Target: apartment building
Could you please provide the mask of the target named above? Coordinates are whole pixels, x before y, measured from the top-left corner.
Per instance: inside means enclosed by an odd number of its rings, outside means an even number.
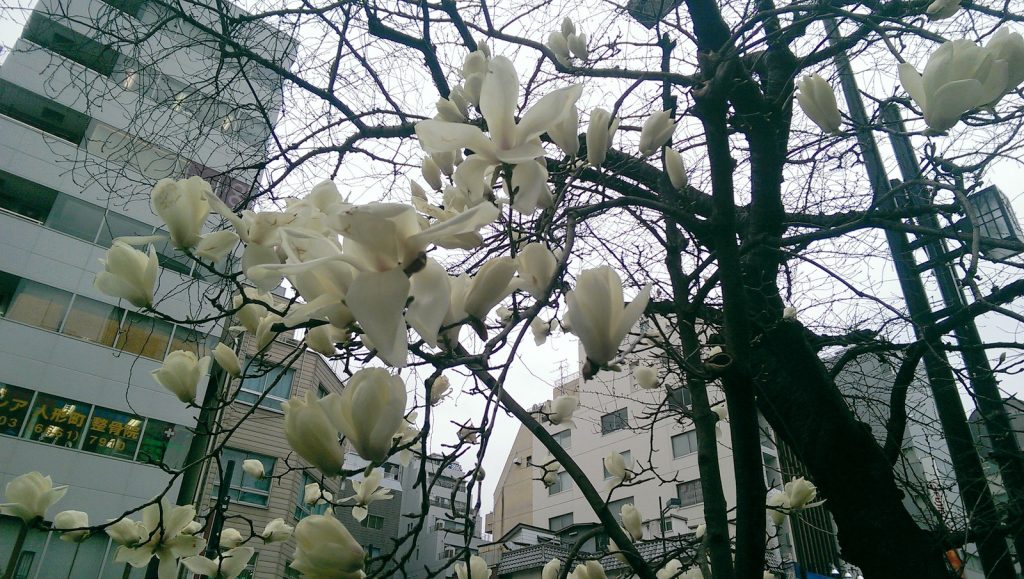
[[[150,374],[171,350],[186,349],[205,355],[221,337],[221,328],[211,323],[195,327],[162,319],[98,292],[92,282],[114,237],[163,233],[149,207],[149,191],[159,178],[198,175],[211,179],[218,194],[231,204],[241,203],[255,187],[256,173],[231,169],[257,165],[281,102],[280,82],[266,69],[257,83],[242,83],[239,77],[257,69],[248,61],[236,60],[232,70],[202,28],[218,20],[194,5],[195,13],[175,16],[156,3],[139,0],[41,0],[29,16],[21,36],[0,64],[0,488],[14,477],[33,470],[49,474],[57,484],[71,485],[68,493],[48,516],[65,509],[84,510],[95,523],[116,517],[163,492],[174,501],[178,487],[161,467],[180,468],[190,446],[196,414],[155,382]],[[77,549],[45,533],[32,533],[16,565],[14,577],[121,577],[125,568],[112,562],[112,549],[105,536],[92,537]],[[219,290],[216,281],[166,243],[157,243],[161,266],[157,295],[158,309],[172,320],[185,320],[209,313],[202,296]],[[292,57],[292,40],[274,29],[254,25],[236,36],[269,61],[288,65]],[[9,518],[0,520],[0,561],[6,562],[17,526]]]

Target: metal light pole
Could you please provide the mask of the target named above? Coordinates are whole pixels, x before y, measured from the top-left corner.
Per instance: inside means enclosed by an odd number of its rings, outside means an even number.
[[[990,365],[976,323],[972,317],[954,329],[954,335],[961,348],[961,354],[973,388],[976,402],[992,444],[995,457],[1009,500],[1012,521],[1019,522],[1024,514],[1024,466],[1020,447],[1014,433],[993,372]],[[908,182],[906,200],[910,206],[923,204],[925,200],[923,187],[912,183],[923,179],[914,150],[905,129],[899,108],[891,101],[882,105],[882,118],[889,130],[889,137],[904,181]],[[930,260],[920,266],[919,270],[932,270],[947,310],[953,312],[967,306],[967,301],[962,288],[958,282],[948,261],[950,252],[941,238],[924,239],[923,246]],[[1017,524],[1012,537],[1018,557],[1024,555],[1024,528]],[[942,229],[934,214],[926,213],[916,218],[919,225],[934,229]],[[963,207],[964,212],[972,211],[972,207]]]
[[[964,504],[971,507],[970,528],[976,540],[986,576],[991,579],[1014,578],[1014,570],[1008,556],[1007,544],[1002,535],[995,532],[998,525],[998,514],[968,424],[955,379],[939,337],[926,335],[925,329],[934,324],[934,317],[906,233],[886,229],[885,234],[917,337],[927,344],[923,359]],[[861,99],[851,65],[844,51],[838,50],[835,57],[844,96],[855,127],[874,199],[883,210],[896,210],[890,184]],[[835,47],[842,47],[842,38],[834,19],[824,20],[830,42]]]

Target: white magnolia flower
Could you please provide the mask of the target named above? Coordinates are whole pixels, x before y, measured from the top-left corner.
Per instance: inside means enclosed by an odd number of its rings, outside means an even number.
[[[706,524],[701,524],[697,526],[694,532],[695,539],[703,539],[706,533]]]
[[[611,146],[613,138],[619,124],[619,118],[612,118],[611,113],[601,108],[595,108],[591,113],[586,135],[587,159],[591,165],[598,167],[604,162],[608,150]]]
[[[724,402],[711,408],[712,412],[714,412],[717,416],[719,421],[724,421],[728,420],[729,415],[728,411],[728,407]]]
[[[443,183],[440,169],[432,157],[428,156],[423,160],[421,173],[427,183],[436,191],[440,191],[443,187]]]
[[[263,317],[267,315],[268,311],[266,306],[274,306],[274,301],[271,294],[258,291],[256,288],[246,287],[242,289],[244,295],[235,295],[232,299],[232,308],[237,310],[235,314],[242,326],[247,331],[251,333],[256,332]],[[248,299],[251,303],[244,303]]]
[[[26,524],[37,518],[43,518],[47,509],[63,497],[69,487],[65,485],[54,487],[50,476],[44,476],[38,472],[34,471],[19,476],[6,484],[4,497],[8,502],[0,504],[0,514],[21,518]]]
[[[294,527],[285,523],[284,518],[275,518],[267,524],[260,535],[265,543],[271,543],[287,541],[292,535],[294,531]]]
[[[812,74],[806,76],[796,84],[798,91],[796,98],[799,105],[807,116],[826,133],[835,133],[839,132],[842,120],[833,90],[826,80],[817,74]]]
[[[554,425],[567,424],[571,426],[575,426],[572,418],[574,411],[579,407],[579,401],[578,397],[569,395],[563,395],[556,398],[546,405],[545,411],[547,420]]]
[[[336,344],[347,341],[348,337],[348,331],[329,323],[311,329],[307,331],[304,339],[309,348],[325,356],[329,357],[334,356],[337,352]]]
[[[926,124],[934,131],[944,131],[953,127],[964,113],[976,108],[988,105],[998,100],[1007,91],[1009,70],[1007,61],[998,59],[994,53],[968,40],[954,40],[942,44],[929,58],[923,74],[919,74],[911,63],[899,63],[900,80],[904,88],[922,110]]]
[[[193,253],[198,257],[216,262],[222,259],[235,248],[239,240],[239,238],[236,232],[225,230],[205,234],[196,245]]]
[[[585,61],[589,56],[589,50],[587,44],[587,35],[581,32],[576,34],[572,35],[567,38],[569,49],[573,56]]]
[[[193,520],[181,530],[182,534],[195,535],[204,529],[203,525],[197,521]]]
[[[136,568],[146,567],[154,555],[159,559],[158,575],[160,579],[173,579],[176,575],[179,558],[195,556],[205,547],[205,540],[200,537],[181,533],[195,517],[195,509],[193,505],[179,506],[172,506],[165,499],[143,508],[142,515],[141,529],[137,528],[143,538],[137,544],[123,543],[116,551],[115,562],[126,563]],[[122,538],[130,538],[130,532]],[[111,528],[107,528],[110,535]]]
[[[318,503],[323,497],[323,492],[319,484],[320,483],[313,482],[304,486],[303,502],[308,505],[313,505]],[[333,497],[327,501],[333,500]]]
[[[211,209],[208,198],[212,191],[210,185],[200,177],[194,176],[183,180],[162,179],[154,186],[151,197],[152,211],[165,222],[173,245],[178,248],[185,249],[195,246],[200,240],[200,230]]]
[[[568,156],[574,157],[578,154],[580,146],[579,133],[579,113],[577,108],[574,104],[572,107],[567,108],[563,116],[556,121],[548,130],[548,134],[552,141]]]
[[[122,518],[105,528],[106,533],[117,545],[132,547],[136,546],[148,540],[148,531],[143,523],[126,518]],[[191,531],[193,521],[181,530],[183,534],[194,535],[197,533]]]
[[[487,579],[491,576],[485,559],[475,555],[470,557],[468,569],[465,563],[457,563],[455,566],[455,571],[458,579]]]
[[[553,463],[544,467],[544,472],[541,478],[542,484],[547,488],[553,486],[558,480],[558,465]]]
[[[1010,31],[1009,27],[1003,26],[993,35],[985,47],[997,60],[1007,61],[1008,73],[1006,92],[1011,92],[1024,81],[1024,37],[1019,33]]]
[[[430,405],[436,405],[443,399],[450,389],[450,381],[446,376],[441,375],[428,382],[429,398]]]
[[[262,479],[265,475],[265,469],[262,461],[255,459],[248,459],[243,461],[242,468],[245,473],[257,479]]]
[[[635,542],[643,539],[644,534],[642,513],[632,504],[625,504],[620,511],[620,516],[623,526]]]
[[[633,473],[628,468],[624,456],[618,452],[612,452],[604,458],[604,466],[608,473],[612,475],[612,481],[611,486],[616,486],[623,482],[627,482],[633,478]]]
[[[406,398],[405,386],[400,377],[390,375],[386,370],[379,368],[365,368],[352,375],[341,394],[333,393],[322,399],[331,421],[363,459],[373,462],[382,462],[387,456],[392,446],[393,438],[404,421]]]
[[[665,566],[658,570],[656,574],[657,579],[676,579],[679,575],[682,569],[682,563],[677,559],[672,559],[665,564]]]
[[[582,91],[581,84],[556,90],[543,97],[523,115],[519,122],[515,122],[515,113],[518,107],[519,81],[514,66],[507,58],[499,56],[487,61],[487,72],[481,83],[479,108],[487,124],[489,136],[474,125],[433,120],[422,121],[416,125],[416,132],[422,147],[430,154],[468,148],[474,152],[460,164],[454,176],[455,180],[467,189],[473,206],[482,201],[485,187],[484,174],[501,163],[515,164],[533,162],[545,154],[539,138],[574,106]]]
[[[459,440],[471,444],[477,443],[479,438],[479,430],[477,429],[471,423],[460,428],[457,434]]]
[[[557,259],[553,252],[542,243],[534,242],[524,246],[516,258],[516,265],[519,275],[515,282],[518,288],[528,292],[537,299],[541,299],[544,295],[554,276],[557,268]]]
[[[517,269],[516,261],[507,255],[490,259],[482,266],[472,278],[463,278],[463,291],[456,295],[456,287],[453,291],[450,314],[452,319],[445,319],[446,324],[462,320],[468,316],[476,320],[484,320],[495,306],[509,294],[509,285]]]
[[[787,499],[787,506],[793,509],[799,509],[809,507],[817,495],[817,490],[814,484],[806,480],[802,477],[799,477],[785,484],[784,489]]]
[[[187,557],[182,560],[182,564],[194,573],[207,576],[213,579],[235,579],[245,570],[256,549],[250,547],[237,547],[227,551],[217,558],[212,560],[204,556]]]
[[[575,570],[567,576],[570,579],[607,579],[607,575],[599,561],[591,560],[577,566]],[[610,550],[618,550],[613,546],[613,542],[610,542]]]
[[[535,342],[535,345],[540,346],[544,344],[558,322],[554,319],[545,321],[540,318],[540,316],[536,316],[529,326],[533,334]]]
[[[361,521],[365,519],[368,513],[367,507],[375,501],[388,500],[392,498],[390,489],[380,487],[380,484],[383,479],[383,470],[379,468],[373,470],[360,481],[351,481],[355,495],[348,497],[342,500],[354,500],[355,504],[352,510],[352,515],[357,521]]]
[[[633,375],[637,382],[638,386],[644,389],[650,389],[657,388],[660,384],[657,370],[648,366],[642,365],[633,369]]]
[[[796,319],[798,314],[798,309],[792,306],[788,306],[784,308],[782,317],[785,319]]]
[[[551,207],[553,199],[548,183],[548,171],[543,162],[524,162],[516,165],[512,172],[511,187],[508,193],[512,199],[512,207],[521,214],[532,215],[539,209],[545,209]]]
[[[222,548],[233,549],[239,546],[244,542],[244,538],[239,530],[234,528],[223,528],[220,537],[220,547]]]
[[[219,366],[229,374],[235,377],[241,377],[242,374],[241,363],[233,348],[222,342],[217,344],[213,351],[213,357]]]
[[[295,529],[296,548],[291,567],[307,576],[314,577],[328,577],[334,579],[355,579],[362,576],[364,561],[364,551],[344,525],[332,516],[333,515],[312,515],[300,520]]]
[[[281,404],[285,414],[284,428],[286,440],[291,448],[300,456],[329,476],[340,474],[344,459],[342,447],[338,439],[338,428],[328,416],[329,400],[340,395],[333,393],[322,399],[317,399],[313,392],[307,391],[304,398],[293,398]]]
[[[935,0],[930,4],[926,10],[926,14],[929,20],[935,21],[949,18],[956,14],[960,9],[960,0]]]
[[[151,371],[154,379],[172,393],[181,401],[187,404],[195,401],[198,385],[201,378],[209,372],[211,359],[208,355],[200,359],[193,351],[176,350],[169,353],[166,357],[161,368]]]
[[[785,518],[788,513],[788,509],[785,505],[787,501],[786,494],[776,489],[771,489],[766,499],[766,505],[769,515],[776,526],[780,525],[784,522]]]
[[[71,510],[59,512],[54,518],[53,523],[54,530],[62,531],[60,539],[68,542],[79,543],[89,537],[91,531],[85,530],[76,530],[72,531],[68,529],[81,529],[89,526],[89,522],[87,513],[81,511]]]
[[[542,579],[557,579],[562,565],[560,559],[554,558],[544,565],[542,572]]]
[[[628,306],[624,304],[621,279],[611,267],[603,266],[598,268],[584,271],[579,277],[575,291],[567,293],[568,318],[574,333],[582,343],[588,359],[598,367],[602,367],[616,356],[620,343],[643,313],[649,299],[650,285],[645,286]]]
[[[664,145],[671,137],[675,129],[675,122],[672,118],[671,111],[659,111],[651,115],[645,122],[641,130],[639,149],[642,156],[648,156],[652,154]]]
[[[664,168],[669,177],[672,186],[678,189],[682,189],[686,187],[688,182],[685,165],[681,156],[675,149],[668,147],[663,148],[664,156]]]
[[[97,289],[107,295],[124,299],[139,308],[151,307],[158,273],[158,258],[155,250],[151,245],[148,254],[133,248],[123,241],[115,240],[106,253],[106,258],[99,261],[104,265],[104,270],[96,275],[94,284]]]

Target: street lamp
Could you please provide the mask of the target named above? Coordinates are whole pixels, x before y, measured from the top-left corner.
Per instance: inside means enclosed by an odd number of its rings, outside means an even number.
[[[1020,251],[1009,249],[992,247],[984,248],[984,238],[1008,241],[1024,242],[1024,234],[1008,199],[994,184],[968,196],[966,200],[970,203],[983,244],[982,252],[989,258],[997,260],[1004,260],[1017,255]]]
[[[646,28],[651,29],[670,12],[682,4],[682,0],[629,0],[626,6],[627,12],[638,22]]]

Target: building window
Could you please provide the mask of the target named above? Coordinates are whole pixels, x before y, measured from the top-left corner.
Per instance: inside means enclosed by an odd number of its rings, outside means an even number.
[[[19,436],[24,426],[25,420],[28,415],[34,392],[30,390],[6,384],[0,383],[0,434],[12,436]]]
[[[172,324],[133,312],[128,312],[122,331],[115,345],[116,348],[126,352],[139,355],[156,360],[163,360],[174,328]]]
[[[692,398],[688,388],[684,387],[668,388],[668,400],[671,407],[680,410],[688,410],[692,405]]]
[[[172,469],[178,469],[184,464],[192,438],[192,433],[185,427],[168,422],[149,418],[147,422],[136,461],[148,464],[162,464]]]
[[[67,195],[62,194],[57,196],[52,209],[45,221],[45,225],[50,228],[90,243],[95,243],[105,212],[103,208]]]
[[[58,192],[4,171],[0,171],[0,209],[5,210],[40,223],[46,220],[59,194]]]
[[[86,430],[83,449],[94,453],[128,459],[132,459],[139,444],[142,433],[143,419],[138,416],[100,407],[95,407]]]
[[[557,474],[554,484],[548,487],[548,491],[549,495],[552,495],[572,489],[572,483],[570,475],[565,470]]]
[[[370,559],[375,559],[380,557],[382,552],[380,548],[372,545],[369,545],[367,549],[367,554]]]
[[[259,403],[260,407],[281,411],[281,406],[290,396],[294,373],[294,369],[277,366],[258,366],[254,372],[258,375],[254,377],[247,377],[242,381],[236,399],[245,403],[254,404],[265,391],[267,395]]]
[[[13,578],[16,579],[28,579],[34,561],[35,551],[23,550],[19,555],[16,563]]]
[[[318,502],[318,504],[310,505],[306,503],[305,489],[309,484],[313,484],[318,482],[315,478],[306,473],[303,473],[302,481],[297,494],[297,499],[293,515],[296,520],[301,520],[306,517],[313,514],[320,515],[324,514],[330,505],[326,502]]]
[[[602,435],[628,428],[628,409],[622,408],[601,416],[601,425]]]
[[[91,412],[93,406],[80,402],[39,392],[36,396],[34,405],[25,431],[28,439],[48,444],[63,446],[70,448],[79,448],[87,419]]]
[[[674,459],[684,456],[697,452],[697,439],[695,430],[691,430],[671,437],[672,450]]]
[[[573,514],[572,512],[549,518],[549,530],[554,531],[558,531],[573,524]]]
[[[72,294],[65,291],[24,279],[20,279],[8,306],[3,313],[5,318],[20,322],[51,331],[57,331],[60,327],[70,305]]]
[[[552,434],[552,438],[554,438],[562,448],[567,449],[571,448],[571,429],[567,429],[556,433]]]
[[[627,470],[631,468],[632,464],[631,451],[627,450],[627,451],[620,452],[626,466]],[[612,478],[612,474],[608,470],[603,460],[602,459],[603,476],[605,480]]]
[[[321,382],[317,386],[317,398],[323,399],[330,394],[328,390]]]
[[[245,460],[253,459],[258,460],[263,464],[265,473],[273,473],[276,461],[274,457],[267,456],[247,451],[225,448],[221,452],[220,463],[221,468],[225,469],[229,460],[235,462],[231,477],[229,495],[233,501],[261,506],[266,506],[268,502],[271,482],[271,478],[257,479],[242,470],[242,465]],[[219,483],[219,474],[215,484]]]
[[[62,333],[74,337],[107,346],[113,346],[125,311],[118,307],[78,295],[80,296],[75,296],[63,326]]]
[[[608,503],[608,508],[613,517],[621,523],[621,511],[624,506],[628,504],[634,504],[634,497],[626,497]]]
[[[361,526],[376,530],[383,530],[384,522],[384,517],[376,515],[369,514],[360,522]]]
[[[695,505],[703,502],[703,491],[699,480],[692,481],[681,483],[677,485],[677,494],[682,507]]]

